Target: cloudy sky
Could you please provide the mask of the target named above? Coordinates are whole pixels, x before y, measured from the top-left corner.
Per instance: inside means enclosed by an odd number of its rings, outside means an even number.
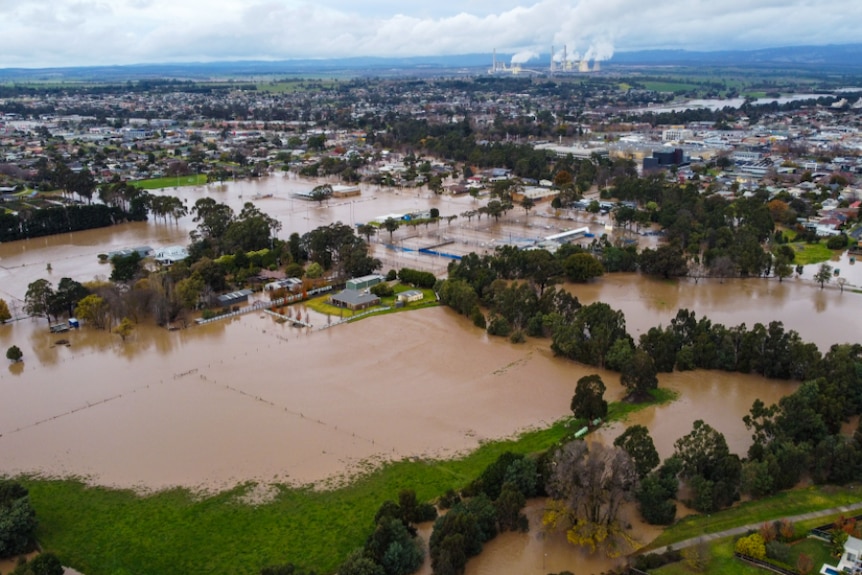
[[[39,0],[0,0],[0,67],[34,67],[256,59],[272,60],[356,56],[416,56],[499,52],[514,53],[549,52],[551,46],[568,45],[569,54],[609,57],[616,51],[661,48],[700,50],[739,49],[811,44],[835,44],[859,42],[862,25],[862,3],[858,0],[540,0],[437,0],[433,2],[406,0]]]

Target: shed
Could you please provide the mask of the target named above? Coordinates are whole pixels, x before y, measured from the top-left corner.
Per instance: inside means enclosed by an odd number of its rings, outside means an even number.
[[[397,301],[408,303],[412,302],[421,301],[424,297],[424,293],[419,290],[408,290],[397,294]]]
[[[346,285],[346,290],[351,290],[360,291],[366,289],[383,282],[385,278],[378,274],[373,274],[347,280]]]
[[[219,295],[217,298],[217,302],[220,307],[225,308],[247,302],[249,297],[253,293],[250,289],[246,289]]]
[[[353,311],[366,309],[380,304],[380,298],[373,294],[367,292],[349,289],[345,289],[337,294],[332,295],[329,300],[331,304],[337,307],[349,309]]]

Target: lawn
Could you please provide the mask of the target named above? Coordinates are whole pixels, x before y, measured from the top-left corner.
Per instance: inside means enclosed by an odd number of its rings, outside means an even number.
[[[130,182],[136,187],[147,190],[176,187],[185,186],[192,186],[203,185],[207,183],[207,177],[204,173],[186,176],[157,178],[145,180],[141,180]]]
[[[696,571],[690,567],[683,561],[666,565],[650,571],[650,575],[763,575],[769,572],[735,559],[733,548],[734,542],[733,538],[726,538],[713,543],[710,547],[711,558],[705,571]]]
[[[221,574],[256,574],[264,566],[289,562],[322,573],[332,573],[351,550],[362,545],[372,527],[374,513],[383,501],[396,498],[400,489],[413,488],[420,500],[431,500],[450,489],[463,487],[503,452],[530,453],[542,451],[570,435],[582,424],[566,418],[545,429],[530,431],[512,439],[485,443],[463,458],[451,460],[420,460],[393,462],[370,472],[345,487],[329,490],[279,487],[275,500],[255,507],[237,501],[250,486],[242,486],[214,495],[202,495],[179,489],[141,496],[131,491],[86,486],[78,480],[24,478],[39,520],[38,538],[45,549],[57,553],[64,562],[89,575],[202,573]],[[613,419],[645,406],[615,404],[610,406]]]
[[[829,249],[824,242],[820,242],[812,244],[802,242],[791,244],[795,251],[794,263],[800,265],[814,264],[831,260],[835,252]]]
[[[349,319],[357,315],[365,314],[361,317],[368,317],[368,315],[379,315],[423,308],[438,305],[436,295],[432,289],[421,289],[424,296],[422,301],[406,303],[402,308],[395,308],[396,294],[416,288],[402,284],[393,285],[395,295],[381,298],[381,306],[355,312],[351,310],[334,306],[327,303],[330,294],[306,301],[305,305],[319,313],[339,318],[345,318]],[[373,314],[368,314],[369,311],[377,311]]]

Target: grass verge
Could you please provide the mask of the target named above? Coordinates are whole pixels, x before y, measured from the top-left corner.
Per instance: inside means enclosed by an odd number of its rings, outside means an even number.
[[[861,490],[853,485],[841,487],[829,486],[815,486],[779,493],[766,499],[745,502],[736,507],[711,514],[706,518],[700,514],[686,517],[667,529],[646,548],[649,549],[661,549],[668,545],[707,533],[717,532],[743,525],[758,524],[766,521],[859,502]],[[828,518],[814,520],[814,525],[805,525],[807,529],[829,522]]]
[[[142,496],[131,491],[86,486],[82,480],[23,478],[39,520],[38,538],[45,549],[57,553],[63,562],[89,575],[111,575],[142,572],[154,575],[182,573],[255,574],[264,566],[289,562],[322,573],[332,573],[351,550],[362,545],[371,530],[375,511],[384,500],[396,499],[399,489],[413,488],[421,500],[431,500],[452,488],[462,488],[503,452],[532,453],[544,450],[565,439],[582,424],[567,418],[546,428],[526,432],[515,438],[485,443],[467,455],[453,460],[413,460],[388,463],[376,469],[370,462],[368,472],[343,488],[323,490],[279,486],[275,500],[252,507],[237,500],[251,485],[245,485],[213,495],[200,495],[181,488]],[[651,404],[612,404],[609,419],[621,419],[633,411]],[[657,401],[667,401],[674,395],[664,391],[656,394]]]

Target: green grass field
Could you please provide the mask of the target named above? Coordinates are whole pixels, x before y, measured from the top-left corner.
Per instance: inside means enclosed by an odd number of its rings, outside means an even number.
[[[332,573],[351,550],[362,545],[372,527],[374,513],[383,501],[396,498],[400,489],[413,488],[420,500],[431,500],[451,489],[464,487],[503,452],[532,453],[542,451],[572,434],[581,424],[566,418],[545,429],[527,432],[513,439],[485,443],[475,451],[459,459],[398,461],[375,469],[344,487],[322,490],[279,486],[275,501],[252,507],[237,500],[251,486],[242,486],[214,495],[201,495],[178,489],[140,496],[131,491],[89,487],[77,480],[24,478],[40,523],[38,538],[45,549],[57,553],[63,562],[89,575],[205,573],[218,574],[254,574],[267,565],[290,562],[319,573]],[[609,419],[622,419],[629,413],[646,405],[612,403]],[[274,437],[272,450],[290,449],[289,443]],[[660,402],[673,398],[671,392],[662,391],[654,395]]]
[[[203,185],[207,183],[207,176],[204,174],[196,174],[196,175],[173,177],[167,177],[150,179],[131,182],[136,187],[147,190],[185,186],[192,186]]]

